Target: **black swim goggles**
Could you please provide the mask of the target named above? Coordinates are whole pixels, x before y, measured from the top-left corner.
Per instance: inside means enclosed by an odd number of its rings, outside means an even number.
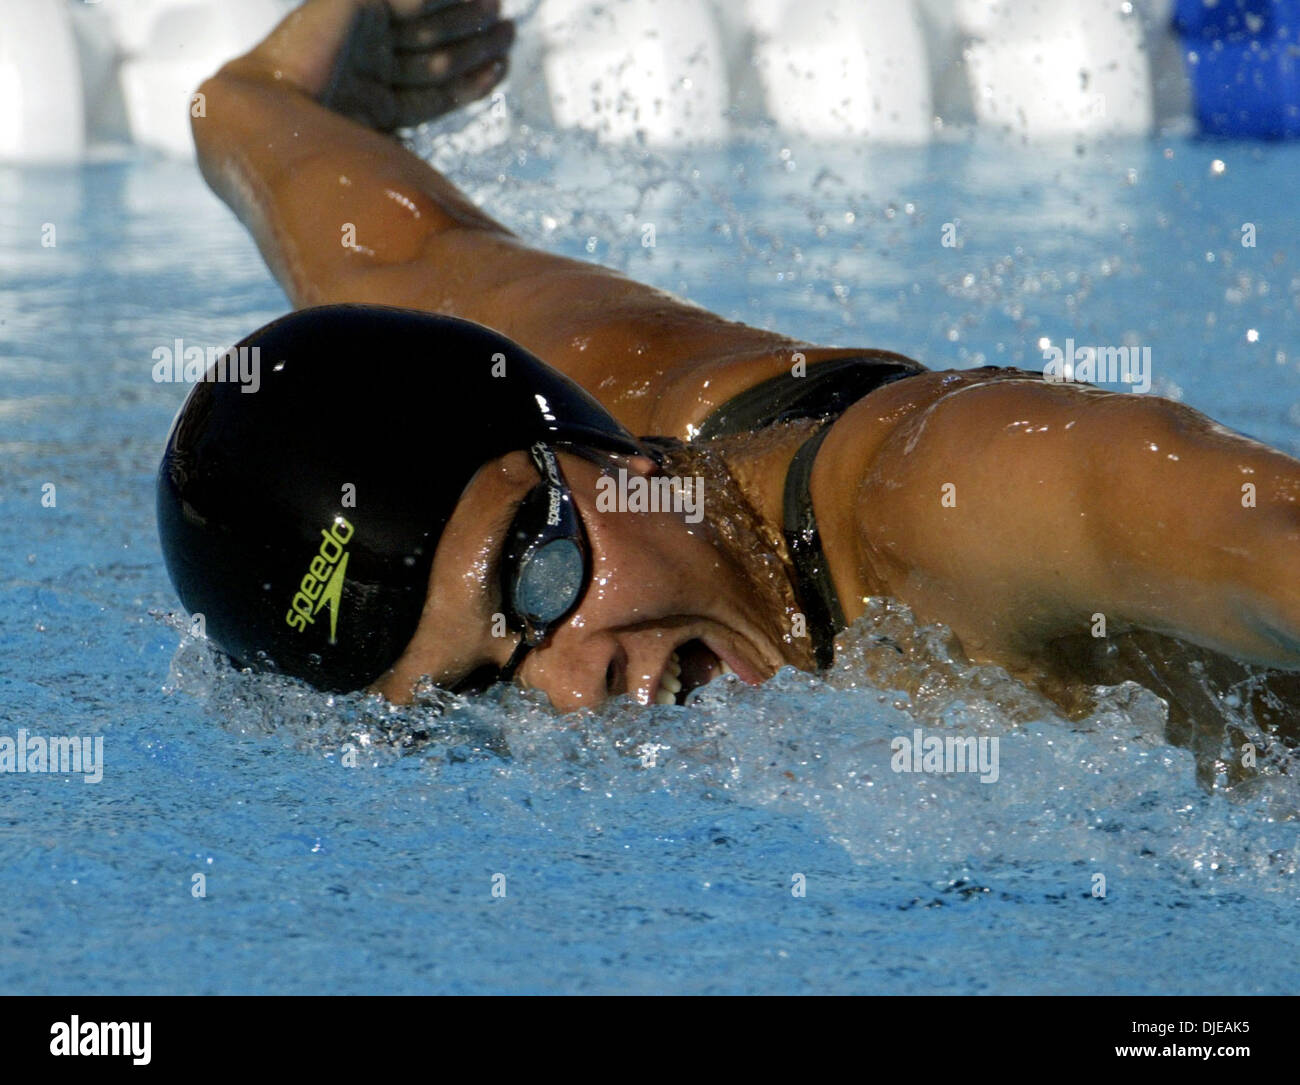
[[[501,591],[507,625],[522,636],[497,679],[510,682],[529,651],[538,646],[577,608],[590,580],[590,557],[586,534],[553,449],[538,441],[528,450],[542,480],[524,497],[510,525],[504,543],[500,565]]]
[[[451,688],[458,693],[481,692],[495,682],[510,682],[530,650],[537,647],[576,610],[586,591],[591,575],[589,543],[570,490],[552,447],[538,441],[528,451],[542,479],[521,501],[505,537],[499,569],[501,596],[507,626],[522,636],[502,670],[489,665],[475,669]],[[605,464],[613,454],[566,443],[565,450],[597,464]],[[649,443],[640,453],[662,463],[660,453]]]

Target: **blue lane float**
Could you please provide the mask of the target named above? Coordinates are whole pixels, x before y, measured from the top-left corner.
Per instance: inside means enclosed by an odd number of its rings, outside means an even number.
[[[1182,41],[1193,95],[1195,116],[1202,134],[1237,138],[1280,139],[1300,137],[1300,0],[1224,0],[1212,5],[1202,0],[1178,0],[1173,24]]]

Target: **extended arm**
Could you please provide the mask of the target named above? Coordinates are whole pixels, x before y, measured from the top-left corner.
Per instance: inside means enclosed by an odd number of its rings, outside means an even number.
[[[810,361],[838,353],[730,321],[606,268],[532,249],[479,209],[434,169],[380,129],[415,124],[486,93],[501,77],[513,31],[497,18],[497,0],[391,0],[393,18],[380,0],[309,0],[250,53],[229,63],[200,87],[206,107],[192,125],[203,176],[246,225],[295,306],[347,301],[397,305],[462,316],[496,328],[585,386],[635,432],[679,433],[731,394],[788,366],[796,349]]]
[[[435,171],[381,129],[365,125],[360,117],[373,112],[409,124],[438,115],[456,102],[485,94],[502,76],[508,37],[498,30],[500,56],[456,78],[454,87],[424,87],[410,57],[423,58],[427,70],[438,51],[398,53],[396,25],[383,5],[357,0],[314,0],[292,13],[256,48],[229,63],[199,87],[203,107],[191,121],[199,163],[206,180],[250,230],[268,264],[296,306],[343,300],[389,300],[365,296],[384,293],[384,284],[400,277],[391,273],[419,258],[440,238],[462,232],[473,238],[509,238],[508,231],[484,214]],[[403,57],[404,85],[375,86],[371,102],[361,98],[366,79],[355,68],[397,67]]]

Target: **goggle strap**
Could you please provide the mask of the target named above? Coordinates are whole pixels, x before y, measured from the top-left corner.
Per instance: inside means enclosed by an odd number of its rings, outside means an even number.
[[[512,681],[519,667],[528,653],[536,645],[525,635],[515,648],[501,672],[498,680],[507,683]]]

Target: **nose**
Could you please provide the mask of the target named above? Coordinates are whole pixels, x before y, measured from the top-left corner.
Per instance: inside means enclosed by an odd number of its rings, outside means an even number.
[[[627,653],[616,637],[606,633],[590,634],[566,624],[530,654],[519,673],[524,685],[544,691],[557,711],[566,712],[598,706],[606,700],[627,692]]]

